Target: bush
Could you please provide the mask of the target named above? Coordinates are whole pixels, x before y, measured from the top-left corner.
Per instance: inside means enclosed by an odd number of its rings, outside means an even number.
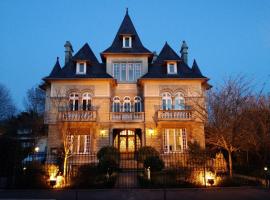
[[[112,173],[112,172],[117,170],[119,167],[120,154],[118,150],[114,147],[110,146],[105,146],[99,150],[97,154],[97,158],[99,159],[99,163],[98,165],[101,171],[103,172],[107,172],[108,171],[111,175]]]
[[[164,166],[164,161],[157,156],[149,156],[151,157],[147,157],[144,161],[144,167],[146,168],[150,167],[150,170],[153,172],[160,171],[164,168],[165,164]]]
[[[33,162],[25,167],[25,169],[17,179],[16,182],[16,186],[20,188],[30,189],[41,188],[47,188],[49,187],[47,183],[47,181],[49,177],[47,175],[46,177],[46,172],[44,166],[43,166],[39,163]]]
[[[154,148],[149,146],[143,146],[145,147],[141,147],[138,151],[138,161],[143,163],[148,157],[157,156],[159,155],[158,151]]]
[[[111,187],[114,185],[116,178],[116,176],[114,175],[109,176],[111,177],[107,177],[105,173],[102,173],[100,169],[95,165],[91,164],[86,164],[88,165],[83,165],[79,167],[78,171],[77,176],[72,179],[72,183],[73,187],[78,188],[98,188]]]

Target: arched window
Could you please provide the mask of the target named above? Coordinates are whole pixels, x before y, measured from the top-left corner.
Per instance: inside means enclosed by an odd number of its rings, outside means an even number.
[[[172,108],[172,101],[171,94],[168,92],[166,92],[162,94],[162,109],[165,110],[171,110]]]
[[[178,92],[175,96],[174,102],[175,108],[175,110],[184,110],[185,108],[185,101],[184,96],[183,94],[179,92],[179,94]]]
[[[76,111],[78,110],[79,100],[79,94],[75,93],[71,93],[69,96],[69,100],[70,110],[72,111]]]
[[[142,106],[141,97],[137,96],[135,96],[134,99],[134,108],[135,112],[142,112]]]
[[[126,96],[125,98],[124,96],[123,108],[123,112],[131,112],[131,102],[130,97]]]
[[[120,98],[116,96],[116,97],[113,98],[113,102],[112,111],[115,112],[120,112]]]
[[[91,97],[90,93],[84,93],[82,96],[82,109],[85,110],[91,110]]]

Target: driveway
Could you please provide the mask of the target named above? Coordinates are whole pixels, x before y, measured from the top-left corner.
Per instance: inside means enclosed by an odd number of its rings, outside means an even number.
[[[238,188],[223,188],[185,189],[170,189],[164,190],[156,189],[158,190],[150,189],[129,189],[95,190],[0,190],[0,200],[22,199],[27,200],[32,199],[38,200],[42,199],[46,200],[50,199],[63,200],[145,200],[189,200],[266,200],[270,199],[270,190],[263,189],[257,188],[240,187]]]

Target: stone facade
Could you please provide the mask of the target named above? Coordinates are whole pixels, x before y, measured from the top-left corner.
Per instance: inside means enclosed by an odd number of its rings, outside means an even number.
[[[134,152],[143,146],[152,146],[161,153],[182,152],[187,150],[188,142],[197,142],[203,147],[205,146],[204,125],[204,119],[198,116],[202,114],[199,108],[203,108],[205,103],[205,92],[209,86],[206,78],[201,75],[197,65],[190,70],[190,78],[182,77],[181,64],[188,68],[184,62],[166,43],[155,64],[152,53],[138,52],[118,52],[108,53],[104,51],[102,55],[103,64],[107,77],[94,76],[88,77],[82,75],[63,78],[56,74],[70,66],[68,62],[62,69],[58,62],[49,78],[44,79],[46,83],[44,87],[46,91],[46,112],[45,123],[49,125],[48,142],[48,151],[51,153],[63,148],[68,144],[75,153],[84,153],[97,152],[101,147],[109,145],[115,146],[122,152]],[[156,74],[149,71],[157,65],[163,70],[167,68],[168,61],[176,63],[179,76],[170,76],[169,72],[165,70],[168,76],[150,77]],[[135,68],[131,72],[129,66],[136,66],[132,63],[140,63],[139,77],[124,82],[120,76],[135,76]],[[79,62],[86,62],[87,69],[92,70],[92,61],[85,58],[75,59],[70,58],[75,68]],[[120,72],[114,72],[114,63],[119,63]],[[126,21],[126,15],[122,26],[129,26]],[[174,57],[170,53],[166,54],[165,51],[173,51]],[[89,95],[89,99],[85,100],[84,94]],[[138,36],[134,33],[131,40]],[[184,56],[187,60],[187,50]],[[169,56],[160,62],[161,58]],[[121,63],[130,63],[132,64],[123,64],[124,68]],[[120,73],[119,77],[114,73]],[[74,58],[78,57],[78,52]],[[140,102],[136,104],[139,98]]]

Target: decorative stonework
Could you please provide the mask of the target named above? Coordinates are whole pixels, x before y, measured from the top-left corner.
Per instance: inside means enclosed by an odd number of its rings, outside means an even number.
[[[159,95],[162,96],[162,93],[167,92],[171,93],[172,96],[175,96],[176,94],[176,93],[180,92],[184,94],[185,98],[187,96],[189,92],[189,88],[190,86],[185,85],[181,86],[175,85],[163,85],[158,88],[160,88],[159,92],[160,91]]]

